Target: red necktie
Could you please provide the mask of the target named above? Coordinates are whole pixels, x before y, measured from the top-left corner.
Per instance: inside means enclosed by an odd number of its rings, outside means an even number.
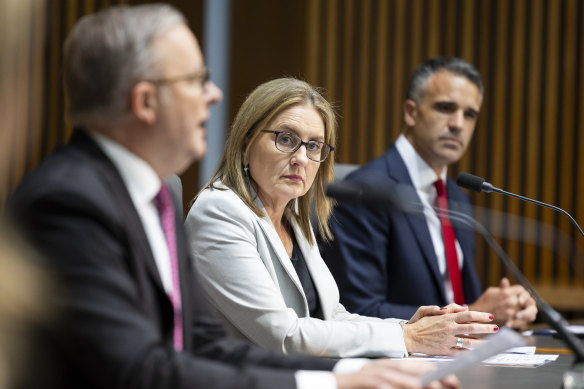
[[[465,303],[463,291],[461,274],[459,266],[458,257],[455,244],[455,234],[452,226],[447,216],[440,213],[438,215],[441,223],[443,239],[445,248],[445,253],[448,267],[449,275],[454,295],[454,302],[461,305]],[[448,210],[448,203],[445,186],[442,180],[438,179],[434,184],[437,192],[436,205],[440,208],[446,211]]]
[[[166,185],[162,184],[161,188],[155,199],[155,201],[160,217],[162,227],[166,242],[168,247],[171,267],[172,283],[172,291],[169,296],[173,306],[174,314],[174,346],[177,351],[181,351],[183,347],[181,296],[178,265],[175,228],[175,219],[174,208],[170,192]]]

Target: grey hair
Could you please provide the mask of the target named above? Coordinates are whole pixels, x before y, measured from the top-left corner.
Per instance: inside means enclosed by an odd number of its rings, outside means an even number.
[[[428,60],[417,66],[411,78],[407,93],[405,98],[413,101],[420,102],[426,87],[426,84],[433,74],[440,71],[446,71],[466,78],[478,88],[482,101],[483,95],[483,85],[481,76],[477,69],[471,64],[462,59],[453,57],[438,57]]]
[[[122,115],[128,107],[130,91],[135,84],[143,79],[156,76],[158,59],[153,44],[155,38],[172,27],[181,24],[187,24],[186,17],[175,8],[166,4],[148,4],[136,6],[114,6],[83,17],[76,24],[65,42],[63,71],[65,88],[69,101],[68,116],[73,125],[80,124],[89,119],[102,118],[116,118]]]

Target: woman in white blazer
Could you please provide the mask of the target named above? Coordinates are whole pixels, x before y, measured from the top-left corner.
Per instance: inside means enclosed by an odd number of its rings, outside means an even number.
[[[490,323],[492,315],[453,305],[443,309],[434,306],[420,308],[410,320],[370,318],[348,313],[340,303],[337,285],[319,253],[310,222],[310,208],[313,201],[319,231],[326,240],[332,238],[327,222],[333,204],[325,195],[326,183],[333,179],[333,158],[329,158],[334,149],[336,134],[336,121],[333,109],[317,90],[305,82],[289,78],[269,81],[255,89],[242,105],[236,117],[217,171],[205,188],[198,194],[186,220],[192,255],[201,284],[209,298],[234,335],[249,339],[259,345],[287,352],[300,352],[323,356],[341,357],[382,355],[400,357],[410,352],[422,352],[432,354],[452,354],[481,342],[471,334],[495,332],[498,327]]]

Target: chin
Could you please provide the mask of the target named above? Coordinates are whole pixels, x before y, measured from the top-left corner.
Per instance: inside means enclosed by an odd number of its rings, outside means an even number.
[[[194,161],[197,161],[201,159],[206,155],[207,149],[207,145],[206,141],[204,137],[200,137],[199,139],[195,139],[191,148],[192,152],[191,151],[191,155]]]

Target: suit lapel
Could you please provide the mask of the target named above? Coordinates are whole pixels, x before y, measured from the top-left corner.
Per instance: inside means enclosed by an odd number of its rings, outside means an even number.
[[[123,225],[127,227],[126,236],[128,246],[134,257],[144,264],[154,285],[166,296],[152,252],[148,243],[148,239],[144,230],[142,223],[124,183],[122,178],[113,164],[87,133],[82,130],[75,130],[70,142],[73,147],[79,148],[93,159],[111,194],[113,205],[117,210],[117,212],[124,221]]]
[[[308,304],[300,281],[291,260],[274,227],[266,213],[262,203],[254,193],[252,193],[255,197],[254,203],[267,215],[259,219],[258,217],[260,227],[268,239],[268,241],[278,260],[297,289],[300,296],[303,302],[304,310],[304,314],[308,316]]]
[[[442,281],[442,277],[439,270],[438,262],[432,242],[426,219],[415,215],[408,215],[404,214],[406,220],[412,231],[412,233],[422,251],[424,260],[426,264],[431,271],[434,280],[441,294],[443,302],[446,298]],[[386,157],[388,176],[392,179],[402,184],[406,185],[413,186],[412,181],[408,173],[406,166],[394,144],[390,148]],[[422,202],[415,191],[416,201]]]

